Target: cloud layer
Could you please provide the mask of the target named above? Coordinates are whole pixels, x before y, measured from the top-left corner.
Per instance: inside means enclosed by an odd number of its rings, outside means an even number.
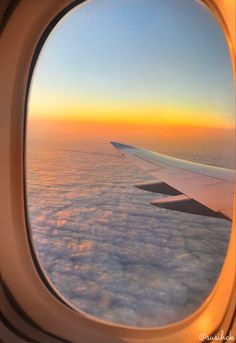
[[[46,272],[57,289],[72,303],[78,308],[102,319],[124,324],[147,327],[167,324],[180,319],[193,312],[205,299],[214,285],[220,272],[226,252],[230,231],[230,224],[223,220],[179,213],[153,207],[149,202],[161,196],[136,189],[133,184],[149,179],[149,176],[118,154],[108,143],[78,145],[69,141],[57,146],[41,144],[34,142],[31,146],[28,153],[27,185],[28,189],[28,208],[34,243],[37,254]]]

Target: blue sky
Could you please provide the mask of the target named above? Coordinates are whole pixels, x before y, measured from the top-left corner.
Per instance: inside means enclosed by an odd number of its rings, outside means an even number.
[[[115,112],[115,116],[122,114],[132,116],[132,110],[140,109],[143,117],[148,112],[151,116],[164,115],[170,116],[176,110],[176,117],[181,110],[188,117],[199,115],[201,121],[205,117],[213,121],[224,121],[232,125],[234,118],[234,97],[232,68],[227,44],[222,31],[212,15],[195,1],[182,0],[95,0],[86,2],[73,10],[61,20],[50,35],[39,58],[33,81],[30,105],[32,115],[67,115],[69,110],[79,116],[100,115],[102,111]]]

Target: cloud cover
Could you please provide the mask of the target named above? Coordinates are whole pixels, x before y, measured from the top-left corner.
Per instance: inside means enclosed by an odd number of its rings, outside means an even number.
[[[28,151],[27,169],[28,209],[34,244],[39,259],[49,277],[60,293],[79,309],[103,319],[123,324],[147,327],[167,324],[181,319],[198,308],[210,292],[218,277],[225,257],[230,231],[230,224],[223,220],[169,211],[151,206],[149,202],[162,195],[149,193],[135,188],[133,184],[149,179],[149,176],[121,156],[106,142],[98,144],[76,144],[69,140],[58,146],[33,142]]]

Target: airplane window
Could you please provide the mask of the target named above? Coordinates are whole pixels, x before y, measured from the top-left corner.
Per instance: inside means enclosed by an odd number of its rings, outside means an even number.
[[[78,309],[110,322],[141,327],[161,326],[177,321],[192,313],[201,305],[214,287],[224,262],[231,229],[230,210],[232,203],[217,205],[225,183],[230,184],[235,162],[235,133],[233,75],[227,43],[219,25],[207,10],[193,0],[95,0],[82,3],[64,17],[50,34],[40,54],[34,71],[30,89],[27,118],[26,161],[27,201],[30,228],[34,247],[41,265],[59,293]]]

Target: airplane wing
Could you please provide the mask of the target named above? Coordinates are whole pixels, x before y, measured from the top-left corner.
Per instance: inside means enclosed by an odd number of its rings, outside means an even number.
[[[130,160],[154,177],[153,181],[134,185],[141,189],[157,193],[168,195],[151,202],[152,205],[163,208],[184,212],[232,220],[233,213],[235,170],[211,166],[183,160],[171,157],[166,155],[116,142],[110,142],[113,146]]]

